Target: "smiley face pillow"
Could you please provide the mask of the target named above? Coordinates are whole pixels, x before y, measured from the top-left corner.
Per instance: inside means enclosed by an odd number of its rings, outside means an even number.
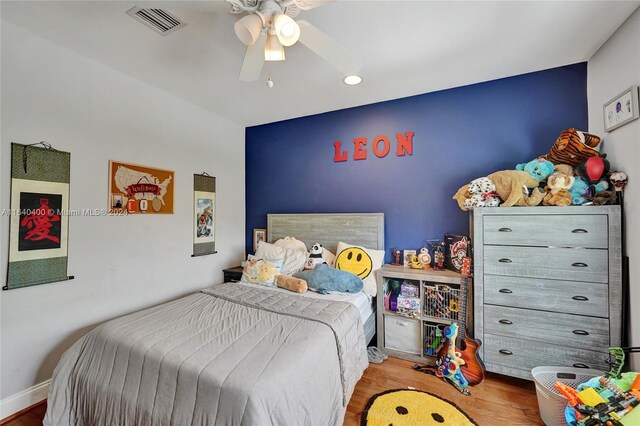
[[[375,250],[342,242],[339,242],[337,249],[337,254],[335,262],[335,268],[344,271],[350,272],[362,279],[364,286],[363,290],[365,294],[372,296],[376,296],[377,289],[375,276],[375,272],[382,267],[385,253],[383,250]]]

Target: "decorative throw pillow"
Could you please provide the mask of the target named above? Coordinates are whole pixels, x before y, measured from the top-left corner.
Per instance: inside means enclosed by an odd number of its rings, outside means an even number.
[[[334,267],[335,263],[336,256],[331,252],[325,248],[323,248],[322,257],[322,258],[330,267]]]
[[[283,260],[280,274],[287,275],[291,275],[303,269],[308,256],[306,251],[288,249],[262,241],[258,245],[255,257],[263,259],[272,259]]]
[[[364,292],[372,297],[376,295],[377,289],[375,275],[375,271],[381,268],[384,261],[385,252],[382,250],[375,250],[342,242],[339,242],[337,249],[337,254],[335,262],[335,268],[344,271],[351,272],[363,280],[364,284]]]
[[[283,261],[281,260],[271,260],[259,258],[250,254],[244,266],[241,282],[249,284],[257,284],[271,287],[275,287],[275,277],[280,274]]]
[[[302,242],[293,237],[285,237],[274,242],[274,245],[287,249],[296,250],[307,251],[306,245]]]

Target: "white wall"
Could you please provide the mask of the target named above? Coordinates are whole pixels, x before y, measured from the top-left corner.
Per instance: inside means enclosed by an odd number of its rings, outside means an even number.
[[[221,281],[223,268],[239,264],[244,256],[245,203],[244,198],[244,128],[182,100],[37,37],[6,21],[1,22],[1,189],[0,208],[9,208],[10,174],[10,142],[33,143],[44,139],[57,148],[71,153],[70,209],[105,209],[107,201],[108,163],[110,159],[175,170],[175,214],[120,217],[70,217],[68,273],[76,280],[1,292],[0,399],[6,398],[48,379],[61,355],[78,337],[102,321],[174,298]],[[217,178],[216,254],[192,259],[193,174],[205,171]],[[4,284],[6,275],[9,216],[0,217],[0,275]]]
[[[590,132],[603,136],[603,149],[607,154],[613,170],[621,170],[628,174],[630,181],[624,192],[625,200],[626,234],[627,253],[630,259],[630,298],[632,303],[631,320],[631,345],[640,346],[640,119],[632,122],[609,133],[604,133],[603,112],[603,104],[632,85],[640,85],[640,9],[638,9],[591,58],[588,63],[588,96]],[[636,355],[634,360],[636,372],[640,367],[640,357]]]

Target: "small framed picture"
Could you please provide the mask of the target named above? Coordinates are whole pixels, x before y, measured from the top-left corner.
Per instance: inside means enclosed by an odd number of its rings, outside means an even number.
[[[613,98],[603,106],[604,120],[604,127],[606,132],[610,132],[615,129],[639,118],[640,116],[640,110],[638,86],[633,86]]]
[[[405,250],[407,249],[403,250],[403,263],[404,267],[410,267],[410,261],[412,256],[417,254],[417,251],[415,250]]]
[[[266,229],[254,229],[253,232],[253,252],[255,253],[257,249],[258,243],[262,241],[266,241]]]
[[[122,209],[126,206],[125,205],[123,194],[112,194],[112,209]]]

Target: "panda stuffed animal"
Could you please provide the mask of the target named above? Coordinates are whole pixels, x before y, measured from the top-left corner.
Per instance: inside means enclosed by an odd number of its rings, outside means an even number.
[[[309,252],[309,257],[305,265],[305,269],[315,269],[316,265],[320,264],[327,263],[322,257],[324,249],[322,245],[316,242],[311,248]]]

